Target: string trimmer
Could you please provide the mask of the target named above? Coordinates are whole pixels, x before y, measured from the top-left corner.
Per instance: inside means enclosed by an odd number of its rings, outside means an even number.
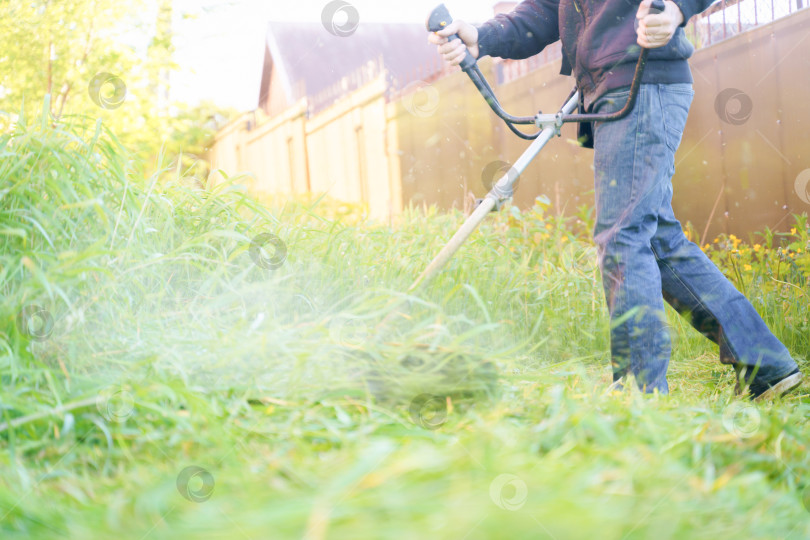
[[[503,120],[512,132],[524,139],[533,141],[527,149],[514,164],[511,170],[498,181],[451,239],[410,287],[408,292],[413,292],[435,277],[488,214],[512,197],[514,183],[553,136],[560,136],[560,129],[565,123],[608,122],[624,119],[634,108],[649,53],[648,49],[642,48],[637,64],[628,99],[623,108],[615,113],[605,114],[571,114],[578,107],[580,95],[575,87],[557,114],[538,114],[528,117],[518,117],[506,113],[479,68],[476,59],[468,52],[459,66],[468,76],[497,116]],[[426,24],[428,32],[437,32],[449,25],[453,20],[445,5],[441,4],[431,12]],[[526,135],[517,129],[515,125],[534,125],[540,130],[535,133]],[[665,8],[662,0],[654,0],[650,13],[662,13]],[[460,39],[458,35],[452,35],[450,41]]]

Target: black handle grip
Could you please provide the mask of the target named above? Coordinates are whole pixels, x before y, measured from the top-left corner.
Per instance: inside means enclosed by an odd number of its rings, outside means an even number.
[[[439,4],[430,14],[426,22],[426,27],[429,32],[438,32],[453,22],[453,20],[448,10],[444,4]],[[476,65],[476,60],[467,49],[464,60],[460,64],[461,69],[466,72],[471,68]],[[456,33],[447,38],[451,41],[460,39]]]

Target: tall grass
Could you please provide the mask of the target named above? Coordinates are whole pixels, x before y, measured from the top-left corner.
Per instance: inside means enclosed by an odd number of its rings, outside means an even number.
[[[706,341],[675,316],[671,319],[675,348],[668,397],[609,393],[607,323],[592,244],[573,232],[590,228],[585,214],[578,225],[552,215],[541,201],[531,210],[494,214],[429,288],[414,297],[402,293],[461,222],[460,214],[409,209],[394,228],[364,222],[361,209],[321,199],[256,201],[233,178],[208,191],[176,178],[168,183],[160,166],[145,182],[139,164],[103,126],[77,118],[65,125],[24,124],[0,138],[0,344],[0,425],[0,528],[3,538],[525,538],[803,538],[809,534],[810,491],[806,389],[777,405],[753,407],[732,398],[733,377]],[[806,307],[798,292],[788,299],[764,272],[749,294],[802,363],[807,352]],[[252,245],[263,234],[273,234],[286,246],[286,259],[272,271],[257,263],[280,253]],[[793,288],[807,287],[801,265],[790,278]],[[733,274],[721,244],[712,253]],[[739,276],[757,280],[759,265]]]

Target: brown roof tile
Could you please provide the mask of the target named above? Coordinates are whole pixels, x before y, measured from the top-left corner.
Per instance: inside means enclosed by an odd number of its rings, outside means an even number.
[[[320,23],[296,22],[272,22],[268,24],[267,39],[267,53],[262,80],[260,107],[265,105],[270,69],[278,69],[286,88],[289,101],[294,101],[306,95],[311,96],[324,92],[347,76],[371,62],[376,63],[380,58],[391,77],[397,79],[400,87],[414,80],[428,76],[428,70],[437,70],[440,66],[440,59],[434,46],[427,43],[427,32],[423,24],[411,23],[361,23],[352,35],[344,37],[333,36]],[[346,92],[350,91],[352,85],[348,85]],[[422,75],[417,71],[423,67]]]

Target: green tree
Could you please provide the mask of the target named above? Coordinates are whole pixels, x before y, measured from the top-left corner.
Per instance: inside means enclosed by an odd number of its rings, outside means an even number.
[[[181,103],[168,103],[169,74],[175,69],[172,21],[175,11],[171,0],[54,0],[0,1],[0,109],[13,122],[19,113],[30,118],[39,114],[43,103],[48,103],[52,122],[70,122],[79,117],[99,118],[119,136],[122,142],[139,155],[149,168],[157,165],[168,168],[193,169],[194,174],[206,174],[202,150],[219,125],[210,118],[221,118],[223,113],[211,104],[190,107]]]
[[[144,2],[137,0],[73,0],[69,2],[52,0],[34,0],[26,2],[8,1],[0,3],[0,55],[0,84],[4,88],[0,106],[7,111],[20,111],[26,115],[38,112],[46,94],[52,95],[50,112],[57,119],[66,113],[91,113],[95,105],[87,94],[88,84],[98,72],[130,73],[138,62],[134,48],[121,43],[119,37],[136,16],[137,10]]]

